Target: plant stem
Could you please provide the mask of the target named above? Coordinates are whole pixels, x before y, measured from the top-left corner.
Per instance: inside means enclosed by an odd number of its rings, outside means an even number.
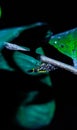
[[[67,64],[60,61],[58,61],[43,55],[41,55],[40,58],[41,61],[44,62],[49,63],[55,66],[62,68],[71,72],[77,75],[77,69],[72,66]]]

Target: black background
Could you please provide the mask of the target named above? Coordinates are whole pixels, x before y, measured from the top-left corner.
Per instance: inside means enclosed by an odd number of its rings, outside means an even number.
[[[60,32],[65,30],[73,28],[77,26],[77,22],[76,11],[75,2],[73,6],[73,3],[68,5],[69,4],[62,2],[64,3],[57,3],[55,0],[54,3],[50,2],[52,3],[45,1],[44,3],[40,2],[36,2],[34,3],[30,1],[27,1],[27,3],[24,1],[18,1],[18,2],[13,0],[9,1],[5,0],[7,1],[1,1],[2,11],[2,20],[1,18],[0,22],[2,22],[0,26],[3,27],[12,26],[23,25],[31,23],[38,21],[41,21],[46,22],[50,25],[53,32],[56,33],[60,31]]]
[[[9,27],[25,25],[40,21],[45,22],[46,22],[49,24],[50,28],[54,34],[71,29],[77,27],[77,19],[76,10],[75,6],[69,4],[69,5],[63,3],[57,4],[55,0],[54,4],[48,2],[44,2],[43,4],[40,2],[39,1],[33,4],[34,3],[30,1],[29,3],[24,2],[8,1],[10,2],[5,1],[4,3],[2,2],[1,1],[2,11],[2,17],[0,20],[0,28],[5,28]],[[63,70],[56,70],[56,72],[51,73],[55,89],[55,94],[57,105],[57,109],[54,121],[53,122],[53,126],[52,124],[50,125],[54,128],[52,129],[70,129],[68,128],[76,129],[77,111],[76,95],[77,77],[71,73]],[[72,60],[61,54],[52,48],[51,47],[53,54],[51,56],[66,62],[72,64]],[[50,57],[51,52],[46,50],[46,55],[47,53]],[[50,47],[49,48],[50,50]]]

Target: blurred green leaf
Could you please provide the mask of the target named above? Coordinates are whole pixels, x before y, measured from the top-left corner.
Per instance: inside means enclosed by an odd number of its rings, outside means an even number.
[[[54,100],[51,101],[44,104],[34,105],[27,105],[29,106],[25,105],[26,106],[22,105],[20,106],[17,112],[16,116],[16,120],[19,125],[25,128],[34,129],[34,128],[38,129],[36,128],[41,128],[48,125],[52,122],[55,112],[56,108],[56,104]]]
[[[5,41],[9,42],[13,40],[13,39],[17,37],[25,30],[31,29],[37,27],[42,26],[46,23],[39,22],[37,22],[35,23],[23,26],[16,27],[12,27],[3,29],[0,30],[0,42],[5,42]],[[0,9],[0,16],[1,14],[1,7]]]

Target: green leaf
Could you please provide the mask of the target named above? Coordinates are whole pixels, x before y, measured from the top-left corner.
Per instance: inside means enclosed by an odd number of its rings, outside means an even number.
[[[37,22],[35,23],[23,26],[15,27],[14,27],[3,29],[0,30],[0,42],[4,42],[5,41],[9,42],[13,40],[13,39],[17,37],[25,30],[31,29],[39,26],[42,26],[46,23],[39,22]],[[1,10],[0,8],[0,12],[1,14]]]
[[[21,105],[18,110],[16,116],[16,121],[18,124],[19,125],[23,127],[24,128],[34,129],[34,128],[36,129],[41,128],[50,124],[53,120],[53,119],[55,112],[56,108],[56,104],[54,100],[53,100],[49,102],[44,104],[32,105]]]
[[[29,71],[34,69],[32,68],[35,68],[41,64],[42,63],[38,60],[32,57],[22,53],[22,52],[15,51],[14,55],[13,56],[15,62],[24,73],[34,76],[42,75],[46,75],[40,79],[40,81],[46,84],[51,87],[52,85],[51,79],[48,72],[42,72],[44,73],[40,72],[31,72]],[[42,51],[42,48],[41,49]]]
[[[32,68],[34,68],[41,64],[41,62],[30,56],[22,53],[22,52],[15,51],[14,55],[13,56],[15,63],[20,67],[22,71],[30,75],[40,75],[40,73],[38,72],[31,72],[29,71],[34,69]]]

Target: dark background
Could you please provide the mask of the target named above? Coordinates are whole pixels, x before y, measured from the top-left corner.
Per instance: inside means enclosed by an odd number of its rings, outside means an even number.
[[[0,26],[3,27],[12,26],[23,25],[31,23],[38,21],[41,21],[46,22],[50,25],[53,32],[56,33],[60,31],[60,32],[65,30],[73,28],[77,26],[77,22],[76,11],[75,2],[73,6],[73,3],[68,5],[69,4],[62,2],[64,3],[57,3],[56,1],[52,2],[51,3],[46,1],[43,3],[39,1],[34,3],[30,1],[24,2],[26,1],[20,1],[22,0],[18,1],[19,2],[13,0],[9,1],[5,0],[7,1],[1,1],[2,11],[2,16],[1,21],[0,19],[1,24]]]
[[[2,17],[0,20],[0,28],[5,28],[9,27],[25,25],[40,21],[45,22],[46,22],[49,24],[50,28],[54,34],[71,29],[77,27],[77,21],[76,8],[72,3],[72,7],[69,3],[69,5],[63,3],[61,4],[60,2],[60,5],[55,2],[54,4],[48,2],[44,2],[43,4],[40,2],[39,1],[33,4],[33,2],[28,3],[19,1],[17,2],[13,1],[9,2],[5,1],[4,3],[2,2],[1,1],[2,11]],[[76,97],[77,76],[76,76],[71,73],[64,70],[61,70],[59,69],[57,70],[51,74],[55,90],[55,96],[57,105],[57,109],[55,117],[53,123],[53,129],[64,129],[69,128],[76,129],[77,113],[77,104]],[[60,60],[70,64],[72,65],[72,60],[61,54],[56,50],[53,47],[51,48],[48,45],[48,49],[50,50],[45,49],[47,55],[50,56],[50,53],[52,56],[53,58],[60,59]],[[51,54],[51,51],[52,49],[53,54]]]

